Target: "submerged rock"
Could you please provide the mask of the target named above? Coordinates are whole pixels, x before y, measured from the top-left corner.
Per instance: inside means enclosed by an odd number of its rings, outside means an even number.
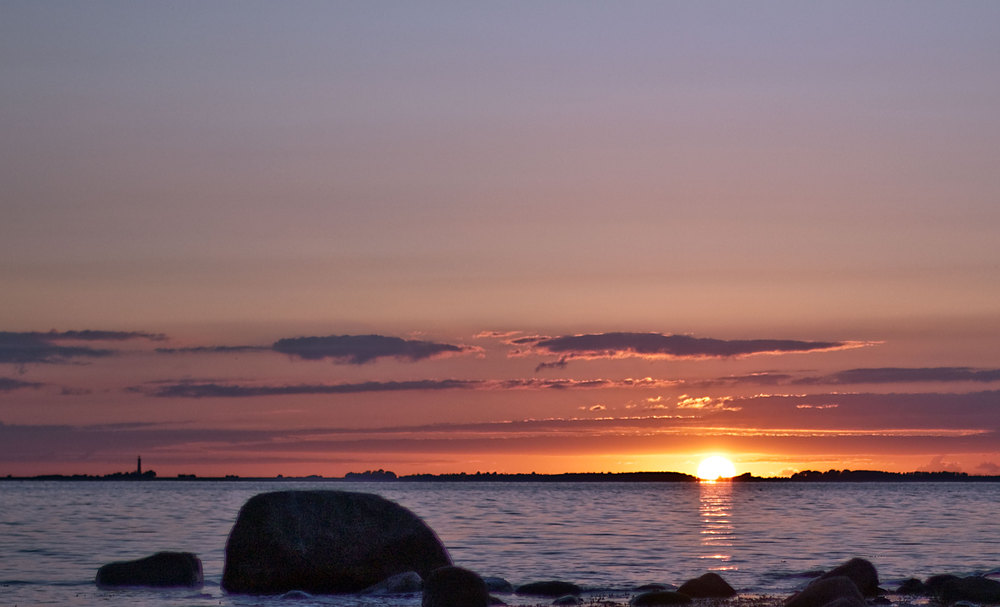
[[[278,594],[292,590],[301,590],[316,594],[358,592],[397,574],[413,571],[425,578],[433,569],[452,564],[448,553],[432,530],[417,516],[402,506],[376,495],[332,490],[284,491],[260,494],[253,497],[242,507],[226,544],[222,586],[229,593]]]
[[[722,578],[719,574],[712,572],[708,572],[701,576],[690,580],[681,585],[678,591],[693,598],[728,598],[736,595],[736,590]]]
[[[665,590],[663,591],[655,591],[645,592],[635,596],[630,601],[631,607],[646,607],[664,605],[677,605],[691,603],[693,599],[687,595],[676,591]]]
[[[573,583],[561,581],[540,581],[526,584],[519,586],[515,589],[516,594],[523,595],[554,597],[559,597],[565,595],[579,595],[582,589],[577,585]]]
[[[819,579],[825,579],[837,577],[847,577],[855,584],[863,596],[869,597],[879,595],[879,580],[877,570],[871,562],[860,558],[854,558],[823,574]]]
[[[138,560],[114,562],[100,567],[96,575],[95,581],[98,586],[140,586],[163,587],[199,587],[203,585],[202,563],[195,554],[187,552],[161,552]]]
[[[856,585],[850,578],[843,576],[818,579],[799,592],[787,599],[784,603],[784,607],[864,607],[866,604],[863,596]]]
[[[491,603],[491,598],[486,584],[482,578],[476,573],[460,567],[446,566],[432,571],[425,580],[422,601],[422,607],[488,607]]]

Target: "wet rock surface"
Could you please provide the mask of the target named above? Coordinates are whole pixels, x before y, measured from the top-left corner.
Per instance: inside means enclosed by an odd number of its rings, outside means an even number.
[[[399,505],[377,495],[330,490],[326,491],[286,491],[260,494],[249,499],[240,511],[226,545],[222,587],[229,593],[278,594],[292,590],[301,590],[316,594],[359,592],[394,575],[412,571],[424,578],[434,569],[452,564],[448,553],[433,531],[416,515]]]
[[[98,570],[95,580],[96,584],[103,587],[122,586],[171,587],[199,587],[203,585],[202,563],[197,556],[189,552],[160,552],[147,557],[131,561],[123,561],[106,564]]]
[[[476,573],[459,567],[447,566],[432,571],[425,580],[421,607],[486,607],[491,604],[491,598],[485,581]]]

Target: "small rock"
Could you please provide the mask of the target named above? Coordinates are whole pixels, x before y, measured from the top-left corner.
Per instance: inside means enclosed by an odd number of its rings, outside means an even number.
[[[728,598],[736,595],[736,590],[719,575],[713,572],[709,572],[697,578],[689,580],[680,586],[678,591],[693,598]]]
[[[552,604],[559,606],[565,606],[578,605],[582,604],[582,600],[578,597],[574,595],[564,595],[554,600]]]
[[[408,571],[390,577],[361,591],[360,594],[377,595],[404,594],[420,592],[423,588],[423,581],[420,575],[413,571]]]
[[[139,586],[162,587],[199,587],[203,585],[202,563],[194,553],[184,552],[161,552],[138,560],[114,562],[104,565],[97,572],[95,581],[98,586]]]
[[[644,607],[666,605],[675,605],[691,603],[692,601],[691,597],[676,591],[655,591],[645,592],[635,596],[630,601],[631,607]]]
[[[938,599],[944,603],[955,603],[961,601],[966,601],[977,603],[1000,604],[1000,581],[978,576],[971,576],[963,578],[948,580],[940,588],[937,594]]]
[[[456,566],[447,566],[436,569],[430,573],[424,582],[424,586],[421,607],[489,607],[491,599],[486,584],[480,576],[474,572]]]
[[[634,589],[638,592],[656,591],[673,590],[677,590],[677,587],[671,584],[650,583],[652,584],[645,584]]]
[[[896,590],[897,594],[908,595],[925,595],[928,591],[926,585],[920,580],[916,578],[910,578],[902,582],[902,583]]]
[[[879,581],[877,571],[873,564],[869,561],[859,558],[853,558],[845,563],[836,567],[828,572],[824,573],[819,579],[824,579],[836,577],[847,577],[855,584],[862,595],[868,597],[875,596],[880,592],[878,587]]]
[[[527,595],[553,597],[559,597],[565,595],[579,595],[581,591],[580,587],[573,583],[561,581],[540,581],[526,584],[517,587],[515,593],[521,595]]]
[[[854,582],[849,578],[841,576],[818,579],[788,599],[784,603],[784,607],[825,607],[829,605],[832,607],[864,607],[865,603],[864,598]],[[834,602],[839,604],[832,606]]]
[[[507,605],[507,603],[501,599],[490,594],[489,599],[489,605],[494,606],[500,606]]]
[[[484,577],[483,579],[487,586],[490,592],[507,593],[514,593],[514,586],[507,580],[501,577]]]

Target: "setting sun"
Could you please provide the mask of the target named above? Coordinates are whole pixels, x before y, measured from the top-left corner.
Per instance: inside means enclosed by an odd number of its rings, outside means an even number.
[[[703,480],[716,480],[722,478],[731,478],[736,475],[735,466],[731,461],[724,457],[715,455],[707,458],[700,463],[697,470],[697,476]]]

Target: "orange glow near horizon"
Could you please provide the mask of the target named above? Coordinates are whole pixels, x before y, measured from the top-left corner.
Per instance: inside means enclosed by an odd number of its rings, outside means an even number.
[[[701,480],[708,481],[715,481],[721,479],[727,479],[736,476],[736,472],[734,464],[728,459],[719,455],[714,455],[703,460],[699,465],[697,471],[697,475]]]

